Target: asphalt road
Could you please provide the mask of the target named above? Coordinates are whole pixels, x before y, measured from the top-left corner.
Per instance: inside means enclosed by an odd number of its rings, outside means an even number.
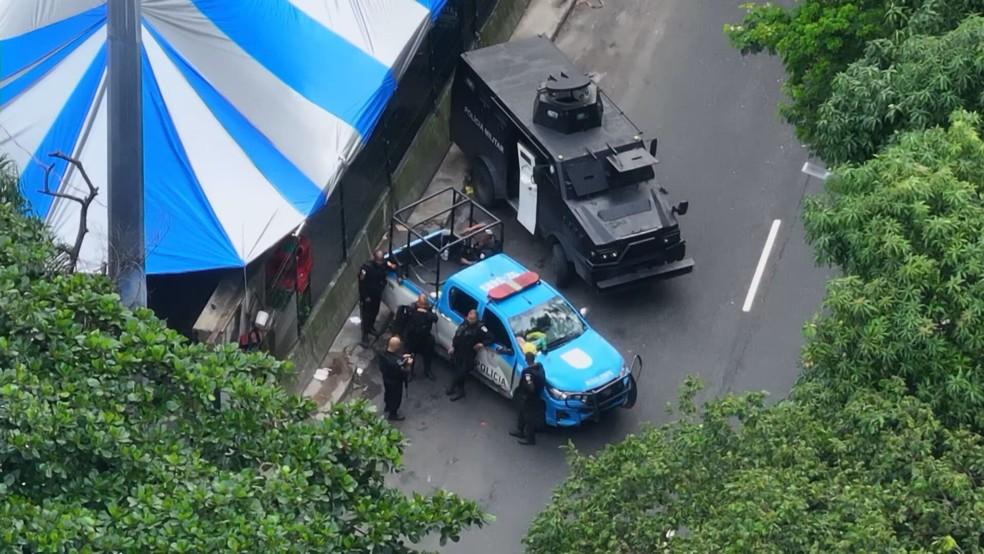
[[[569,441],[588,453],[637,430],[642,422],[661,424],[670,420],[664,406],[675,399],[679,382],[690,373],[702,377],[708,394],[747,390],[769,390],[775,399],[786,394],[797,376],[802,324],[817,311],[828,271],[814,267],[811,250],[805,245],[799,213],[803,195],[817,191],[821,184],[799,172],[807,156],[787,126],[775,115],[783,73],[778,61],[764,56],[741,58],[722,34],[722,25],[740,19],[739,0],[604,0],[604,8],[578,7],[556,42],[583,69],[596,73],[606,91],[648,135],[660,137],[658,175],[676,200],[690,200],[690,211],[682,220],[683,235],[697,264],[694,274],[621,294],[600,296],[577,284],[566,293],[575,305],[589,307],[589,321],[628,357],[639,352],[646,362],[637,406],[580,429],[542,435],[536,448],[520,446],[507,433],[516,417],[509,403],[472,381],[467,399],[451,404],[441,391],[449,375],[442,366],[437,383],[414,381],[404,411],[408,420],[398,424],[411,442],[405,454],[406,470],[392,478],[404,489],[424,491],[442,487],[474,499],[498,518],[491,526],[470,532],[442,551],[475,554],[521,552],[520,538],[567,472],[562,445]],[[530,267],[543,269],[549,256],[545,245],[529,240],[513,221],[507,230],[506,251]],[[771,227],[775,219],[782,221],[751,309],[744,313],[743,304]],[[366,391],[381,405],[377,389]]]

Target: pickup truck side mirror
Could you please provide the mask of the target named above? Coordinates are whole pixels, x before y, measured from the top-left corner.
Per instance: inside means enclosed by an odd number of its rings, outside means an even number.
[[[655,138],[654,137],[650,143],[649,148],[650,153],[654,158],[656,154],[658,147],[658,139]]]
[[[683,201],[678,204],[671,209],[671,213],[678,215],[685,215],[689,208],[689,201]]]

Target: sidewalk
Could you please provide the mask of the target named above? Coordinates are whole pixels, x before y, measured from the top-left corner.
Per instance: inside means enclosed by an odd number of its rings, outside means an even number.
[[[572,11],[582,0],[531,0],[526,12],[511,36],[512,40],[534,37],[542,34],[554,41]]]
[[[319,406],[316,417],[321,418],[330,412],[332,406],[345,398],[350,390],[355,394],[364,390],[377,380],[375,364],[375,349],[382,345],[386,334],[367,348],[360,344],[361,332],[358,306],[356,306],[333,343],[320,368],[301,372],[288,390],[312,400]],[[543,35],[555,39],[567,18],[580,0],[531,0],[526,12],[511,36],[514,39]],[[452,145],[440,167],[422,197],[452,187],[463,190],[467,168],[467,162],[459,149]],[[424,202],[414,210],[409,219],[411,223],[420,223],[445,206],[438,199],[433,203]],[[387,329],[391,314],[385,306],[381,306],[376,325],[377,330]]]
[[[376,339],[368,348],[360,344],[361,331],[358,306],[356,306],[345,323],[342,330],[334,340],[328,354],[319,368],[299,373],[295,381],[288,389],[292,393],[301,395],[314,401],[318,406],[316,418],[320,419],[330,412],[332,406],[342,400],[356,380],[368,378],[369,368],[375,368],[375,352],[372,348],[382,344],[382,339]],[[376,324],[376,330],[382,330],[387,327],[391,314],[385,305],[381,305]]]

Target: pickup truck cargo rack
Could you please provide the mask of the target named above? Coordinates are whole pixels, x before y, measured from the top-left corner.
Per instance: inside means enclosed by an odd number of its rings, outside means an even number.
[[[466,194],[451,186],[440,191],[430,194],[395,211],[390,220],[388,256],[398,263],[402,275],[406,276],[412,266],[423,266],[431,259],[436,260],[433,280],[427,283],[436,291],[442,286],[442,262],[448,262],[466,245],[481,234],[490,232],[496,236],[500,245],[504,242],[504,226],[500,219]],[[443,207],[432,213],[421,215],[416,210],[429,208],[435,204]],[[398,237],[405,243],[394,250],[394,243]]]

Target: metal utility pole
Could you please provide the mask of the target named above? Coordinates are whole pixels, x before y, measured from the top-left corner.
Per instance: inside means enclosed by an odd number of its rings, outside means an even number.
[[[143,307],[147,304],[145,265],[142,125],[142,111],[140,15],[140,0],[108,0],[108,224],[109,228],[108,255],[109,275],[116,284],[124,304],[130,308]]]

